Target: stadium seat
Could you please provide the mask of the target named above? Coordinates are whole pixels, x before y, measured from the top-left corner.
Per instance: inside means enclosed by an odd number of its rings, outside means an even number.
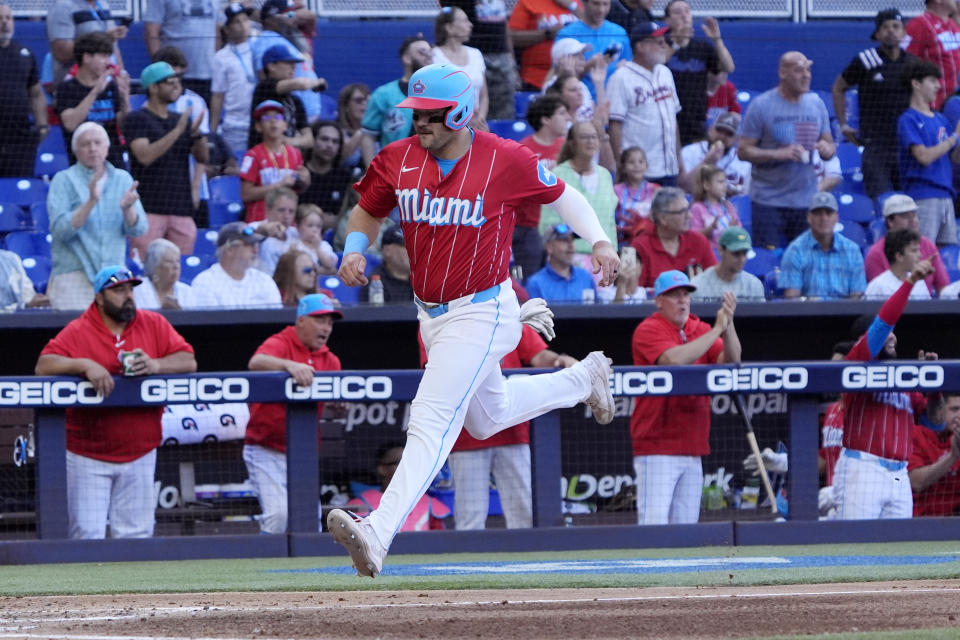
[[[334,276],[322,277],[319,283],[319,287],[330,291],[339,302],[344,306],[352,306],[358,304],[360,287],[348,287],[338,278]]]
[[[45,200],[31,204],[30,207],[29,212],[33,230],[37,231],[48,232],[49,230],[49,217]]]
[[[51,177],[60,171],[67,169],[69,166],[69,159],[67,153],[53,152],[38,152],[36,156],[34,168],[34,177],[38,178]]]
[[[49,258],[51,251],[50,247],[52,239],[49,233],[24,231],[19,231],[8,234],[5,239],[5,245],[8,250],[18,254],[21,258],[32,256],[44,256]]]
[[[322,120],[330,120],[335,121],[337,120],[338,108],[337,99],[331,96],[320,93],[320,113],[319,118]]]
[[[730,202],[734,205],[736,209],[743,228],[752,233],[752,213],[751,200],[749,194],[742,194],[730,198]]]
[[[862,167],[862,152],[863,148],[848,142],[840,142],[836,145],[837,151],[837,156],[841,165],[841,171],[844,176],[851,175],[860,171]]]
[[[146,94],[140,93],[132,93],[129,98],[130,107],[131,111],[139,109],[144,106],[147,100]]]
[[[762,91],[758,91],[746,89],[738,89],[737,94],[737,99],[741,105],[742,113],[745,114],[749,103],[756,97],[762,93]]]
[[[369,277],[375,269],[377,269],[382,263],[382,258],[378,256],[371,254],[366,254],[366,261],[365,276]]]
[[[216,256],[216,243],[219,232],[215,229],[198,229],[194,250],[194,256]]]
[[[845,92],[845,104],[846,120],[848,125],[855,129],[859,129],[859,98],[857,88],[853,87]],[[842,138],[837,138],[837,140],[842,140]]]
[[[940,248],[940,256],[951,282],[960,280],[960,254],[960,245],[947,245]]]
[[[856,169],[852,174],[842,174],[842,184],[834,190],[835,194],[842,193],[865,194],[864,181],[863,173],[860,169]]]
[[[238,201],[224,201],[212,199],[208,201],[208,212],[210,228],[214,229],[218,229],[226,223],[237,221],[241,219],[244,209],[242,204]]]
[[[779,282],[780,268],[774,268],[765,274],[762,278],[764,285],[765,296],[769,300],[783,297],[783,290],[780,286]]]
[[[48,134],[38,145],[37,152],[38,156],[44,153],[67,154],[67,149],[62,130],[61,125],[51,125]]]
[[[842,193],[837,196],[837,201],[839,205],[839,219],[842,221],[849,221],[858,223],[862,225],[871,223],[877,216],[874,210],[874,205],[871,199],[864,195],[852,193]]]
[[[782,249],[770,249],[762,247],[757,247],[752,250],[753,255],[749,257],[745,265],[744,270],[762,279],[768,273],[779,266],[780,261],[783,251]]]
[[[517,118],[521,119],[525,117],[529,104],[534,100],[541,95],[539,92],[533,91],[517,91],[515,94],[515,113]]]
[[[21,178],[0,178],[0,201],[11,202],[21,205],[28,206],[35,202],[46,200],[48,187],[43,181],[35,179]]]
[[[217,260],[211,256],[195,256],[181,256],[181,268],[180,281],[185,283],[190,284],[196,276],[214,263]]]
[[[4,202],[0,202],[0,233],[6,233],[20,231],[24,231],[30,228],[28,221],[21,206],[12,203]]]
[[[493,133],[501,137],[518,141],[529,134],[534,132],[527,122],[523,120],[492,120],[487,122],[491,133]]]
[[[50,275],[51,266],[49,257],[43,256],[29,256],[21,260],[26,273],[31,280],[36,291],[40,293],[45,293]]]
[[[128,269],[136,276],[143,276],[144,274],[143,266],[142,261],[136,260],[132,257],[128,255],[126,258],[125,263]]]
[[[210,199],[225,202],[242,202],[241,191],[241,184],[239,176],[217,176],[209,181]]]
[[[848,220],[839,223],[836,230],[849,239],[855,242],[862,251],[866,250],[869,246],[869,240],[865,229],[863,225],[854,221]]]
[[[830,91],[824,90],[813,90],[823,101],[827,109],[828,115],[831,121],[836,118],[836,112],[834,106],[832,94]]]

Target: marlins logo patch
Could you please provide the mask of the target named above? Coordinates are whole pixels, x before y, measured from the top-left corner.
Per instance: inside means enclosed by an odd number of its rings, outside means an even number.
[[[423,94],[426,89],[425,84],[421,80],[417,80],[411,88],[412,92],[417,95]]]
[[[557,177],[547,168],[538,162],[537,164],[538,178],[541,183],[548,187],[551,187],[557,184]]]

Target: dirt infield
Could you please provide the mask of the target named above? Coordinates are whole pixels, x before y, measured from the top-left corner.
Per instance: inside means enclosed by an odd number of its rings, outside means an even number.
[[[0,638],[234,638],[568,638],[725,638],[800,633],[937,628],[960,628],[960,580],[761,587],[462,591],[255,593],[228,593],[0,598]]]

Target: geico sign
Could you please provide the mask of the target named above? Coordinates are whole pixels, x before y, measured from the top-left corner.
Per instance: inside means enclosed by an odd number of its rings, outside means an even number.
[[[98,404],[102,403],[102,397],[98,396],[92,384],[87,381],[78,382],[72,381],[26,381],[22,382],[0,382],[0,406],[18,406],[69,405],[82,404],[87,405]]]
[[[927,365],[868,365],[848,366],[843,369],[842,376],[842,384],[845,389],[874,389],[899,388],[903,389],[918,388],[938,388],[942,386],[944,381],[944,371],[941,365],[931,364]]]
[[[707,389],[712,392],[801,390],[807,388],[808,378],[808,371],[803,367],[745,367],[737,369],[723,369],[711,370],[707,376]]]
[[[315,376],[310,387],[299,387],[291,377],[287,379],[284,389],[286,398],[293,400],[385,400],[390,398],[392,394],[392,379],[387,376],[361,376],[347,375],[342,377],[326,376]]]
[[[665,371],[649,371],[645,372],[614,372],[613,394],[628,396],[669,394],[673,389],[673,382],[672,375]]]
[[[243,378],[228,377],[224,378],[206,378],[197,378],[148,379],[141,383],[140,392],[141,400],[145,402],[208,402],[231,401],[239,402],[246,401],[249,395],[249,381]]]

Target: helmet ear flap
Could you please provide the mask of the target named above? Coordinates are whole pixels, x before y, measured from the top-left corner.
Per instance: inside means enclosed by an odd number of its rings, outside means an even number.
[[[461,130],[470,121],[473,112],[472,105],[467,104],[462,106],[459,110],[454,110],[452,109],[448,112],[445,123],[448,128],[455,130]]]

